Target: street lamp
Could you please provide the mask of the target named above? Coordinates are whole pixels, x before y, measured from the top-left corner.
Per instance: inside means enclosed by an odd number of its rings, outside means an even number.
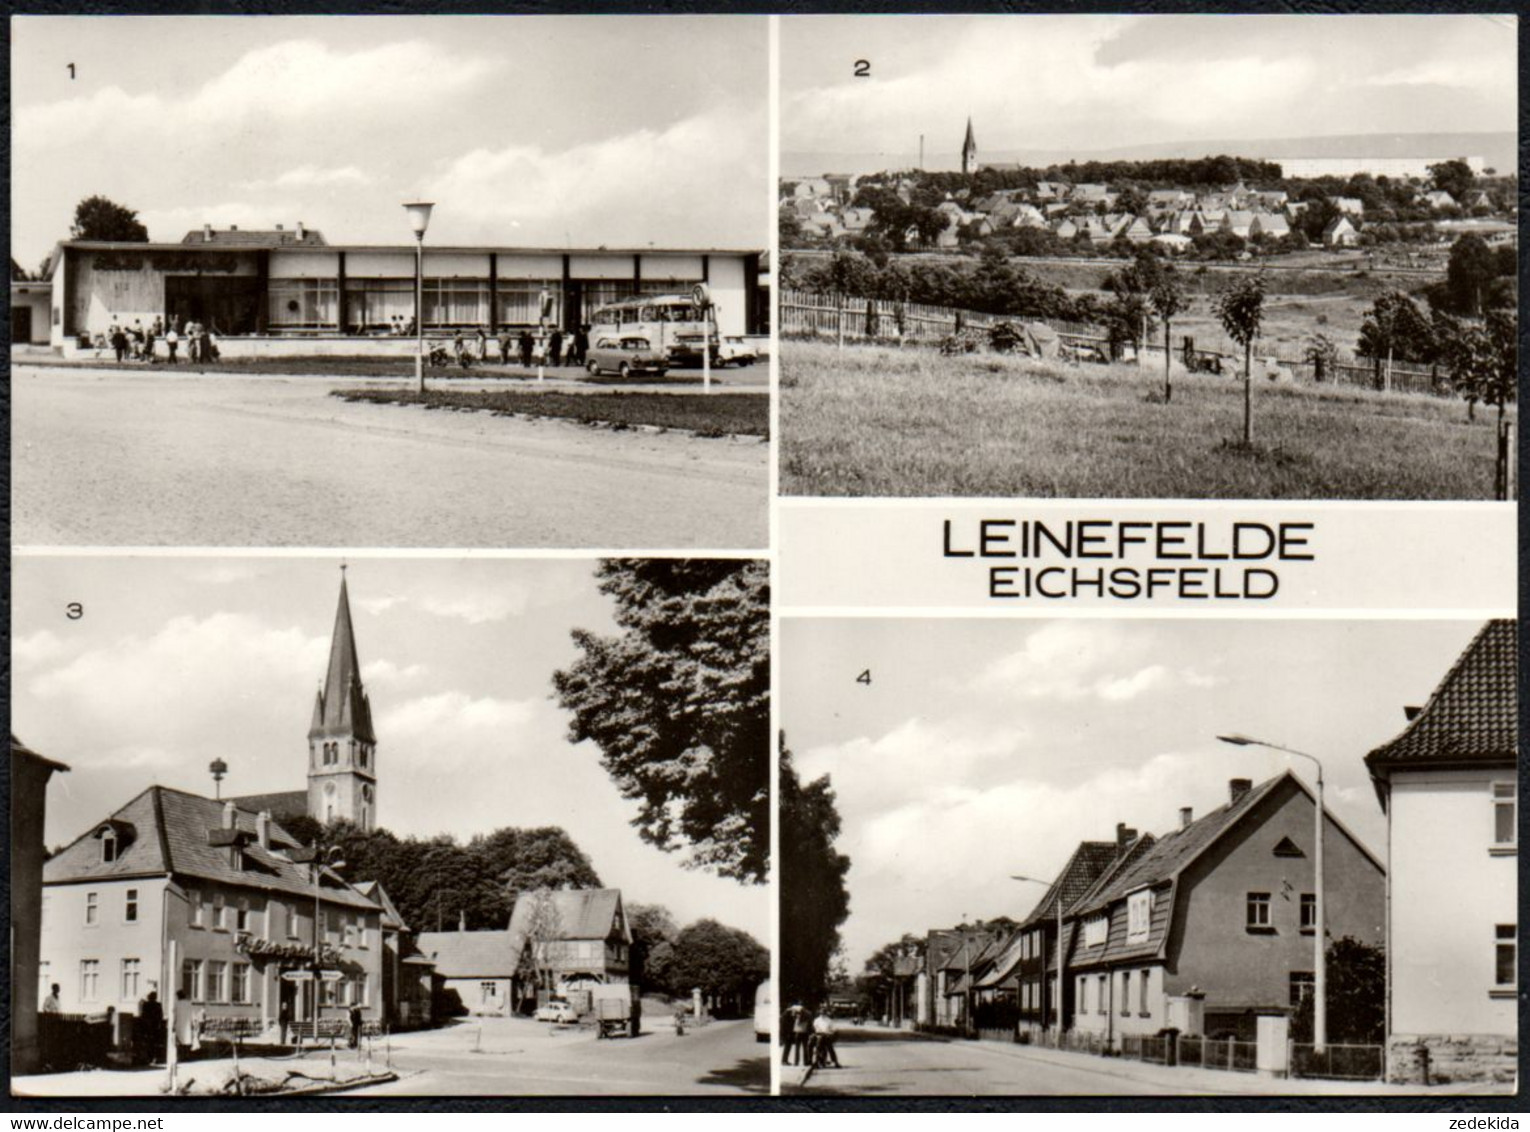
[[[415,317],[417,337],[417,349],[415,371],[418,391],[423,394],[425,390],[424,375],[423,292],[423,240],[430,220],[433,204],[429,202],[411,202],[404,204],[416,241]]]
[[[346,866],[346,862],[339,858],[342,851],[339,846],[316,844],[308,852],[301,855],[300,860],[311,865],[314,888],[313,961],[313,1020],[315,1024],[315,1038],[318,1032],[317,1027],[322,999],[320,986],[322,967],[322,937],[321,932],[322,910],[321,902],[322,888],[322,875],[324,870],[338,871]]]
[[[1324,783],[1322,763],[1316,756],[1281,745],[1235,733],[1216,736],[1220,741],[1237,746],[1256,746],[1310,760],[1316,768],[1315,897],[1314,986],[1313,1038],[1314,1053],[1321,1054],[1326,1050],[1326,965],[1324,877]]]
[[[1056,991],[1052,1006],[1055,1015],[1060,1049],[1062,1040],[1064,1012],[1062,1008],[1064,992],[1063,902],[1060,888],[1056,905]],[[1051,882],[1023,875],[1011,875],[1012,880],[1046,885],[1050,890]]]

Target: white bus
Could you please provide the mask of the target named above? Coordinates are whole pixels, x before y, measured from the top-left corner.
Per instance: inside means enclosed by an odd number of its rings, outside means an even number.
[[[594,314],[589,336],[592,343],[602,337],[640,336],[646,338],[653,349],[663,353],[671,366],[701,366],[703,342],[709,345],[712,365],[719,364],[719,340],[714,319],[704,314],[690,295],[672,294],[636,297],[598,307]]]

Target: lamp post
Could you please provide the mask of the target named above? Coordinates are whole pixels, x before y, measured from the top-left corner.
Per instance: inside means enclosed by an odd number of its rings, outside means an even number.
[[[433,204],[429,202],[411,202],[403,204],[416,239],[415,306],[415,317],[417,337],[417,348],[415,370],[418,391],[423,394],[425,390],[424,369],[423,296],[423,240],[430,220]]]
[[[1061,1047],[1064,1019],[1062,1005],[1065,992],[1063,980],[1064,962],[1063,933],[1063,903],[1059,889],[1056,905],[1056,990],[1052,1006],[1055,1017],[1058,1035],[1059,1049]],[[1045,885],[1050,889],[1052,883],[1024,875],[1011,875],[1011,879],[1018,881]]]
[[[1315,1053],[1322,1054],[1326,1048],[1326,964],[1324,870],[1324,783],[1322,763],[1316,756],[1281,745],[1235,733],[1216,736],[1220,741],[1237,746],[1255,746],[1310,760],[1316,768],[1315,896],[1314,987],[1313,1044]]]
[[[320,990],[322,966],[322,937],[321,932],[322,910],[322,875],[325,869],[336,870],[344,868],[346,863],[340,856],[341,850],[338,846],[316,843],[303,858],[311,865],[314,888],[313,961],[313,1020],[315,1024],[315,1039],[318,1035],[317,1026],[322,998]]]

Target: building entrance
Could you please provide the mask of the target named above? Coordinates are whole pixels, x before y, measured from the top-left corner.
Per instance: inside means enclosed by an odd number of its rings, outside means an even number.
[[[165,277],[166,312],[173,325],[178,320],[182,329],[188,322],[197,322],[209,326],[215,335],[251,335],[256,333],[258,313],[263,296],[260,279],[252,276],[172,276]]]

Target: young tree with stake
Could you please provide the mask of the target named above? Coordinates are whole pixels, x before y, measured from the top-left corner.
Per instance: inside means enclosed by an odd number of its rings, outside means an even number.
[[[1261,273],[1243,280],[1219,296],[1216,306],[1217,313],[1225,331],[1233,340],[1243,347],[1245,359],[1244,370],[1244,401],[1243,444],[1251,447],[1253,440],[1252,417],[1251,351],[1253,343],[1259,335],[1262,323],[1265,284]]]
[[[1170,403],[1172,395],[1171,369],[1172,365],[1171,334],[1171,320],[1188,307],[1188,296],[1178,273],[1172,265],[1165,265],[1150,293],[1151,304],[1163,323],[1165,350],[1164,404]]]

